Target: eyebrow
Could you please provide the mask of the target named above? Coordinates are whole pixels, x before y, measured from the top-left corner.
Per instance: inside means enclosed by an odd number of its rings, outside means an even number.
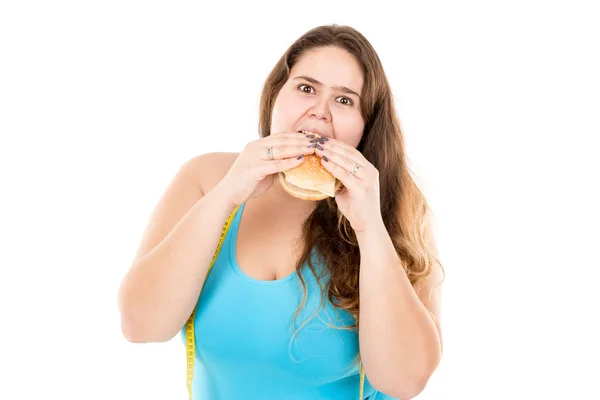
[[[348,94],[352,94],[356,96],[360,99],[360,95],[354,91],[344,86],[335,85],[331,86],[334,90],[340,91]],[[292,79],[297,80],[305,80],[313,84],[318,85],[323,85],[322,83],[315,79],[311,77],[307,76],[298,76]]]

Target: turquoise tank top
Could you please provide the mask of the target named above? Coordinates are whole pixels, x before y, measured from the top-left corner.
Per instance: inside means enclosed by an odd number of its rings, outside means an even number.
[[[307,286],[307,298],[305,306],[296,319],[292,330],[291,322],[303,296],[300,280],[295,272],[279,280],[269,281],[253,279],[242,271],[236,261],[235,252],[238,228],[244,204],[237,211],[200,296],[195,314],[196,356],[192,391],[195,400],[307,400],[349,400],[357,399],[359,394],[359,372],[354,360],[358,353],[358,337],[355,330],[332,329],[329,325],[341,327],[352,325],[355,320],[348,312],[336,309],[326,300],[320,310],[321,294],[317,282],[307,265],[303,266],[302,274]],[[374,390],[365,375],[364,400],[390,400],[394,398]],[[314,268],[319,272],[319,260],[313,251]],[[185,347],[185,325],[179,333]]]

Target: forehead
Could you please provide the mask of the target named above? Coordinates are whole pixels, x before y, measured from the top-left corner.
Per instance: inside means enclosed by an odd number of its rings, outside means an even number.
[[[364,81],[361,68],[357,60],[346,50],[335,47],[323,47],[310,50],[304,53],[291,70],[290,79],[300,75],[309,76],[328,86],[338,85],[348,87],[361,95]]]

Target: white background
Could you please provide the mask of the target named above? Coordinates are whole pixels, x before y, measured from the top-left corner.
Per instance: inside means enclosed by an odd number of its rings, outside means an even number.
[[[184,349],[178,338],[163,344],[129,344],[121,335],[116,297],[150,213],[179,166],[194,155],[212,151],[240,151],[246,142],[257,138],[257,105],[264,78],[290,44],[304,32],[323,23],[349,24],[366,35],[380,55],[395,96],[409,152],[409,162],[436,215],[436,230],[441,257],[446,269],[443,311],[445,350],[443,361],[419,399],[599,399],[598,257],[600,212],[598,147],[600,103],[599,16],[591,2],[394,2],[324,2],[232,3],[121,1],[4,1],[0,7],[0,214],[1,399],[186,399]]]

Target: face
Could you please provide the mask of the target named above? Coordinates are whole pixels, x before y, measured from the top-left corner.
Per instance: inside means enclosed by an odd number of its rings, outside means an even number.
[[[345,50],[334,47],[324,47],[311,50],[303,54],[291,70],[290,76],[280,91],[276,99],[272,115],[271,132],[295,131],[306,130],[336,139],[356,148],[360,142],[364,127],[360,106],[360,95],[362,91],[364,79],[360,66],[353,56]]]

